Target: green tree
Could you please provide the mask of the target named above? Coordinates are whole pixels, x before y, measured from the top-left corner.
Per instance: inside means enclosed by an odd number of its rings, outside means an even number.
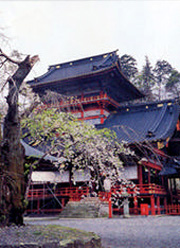
[[[173,97],[178,97],[179,99],[180,95],[180,73],[176,70],[172,70],[171,74],[167,81],[166,86],[165,86],[167,91],[171,94],[169,95]]]
[[[158,99],[160,100],[162,96],[162,86],[164,86],[165,85],[167,80],[171,73],[173,68],[172,67],[167,61],[163,60],[158,60],[156,64],[154,69],[153,70],[155,77],[158,88]]]
[[[144,99],[149,100],[153,100],[153,96],[151,88],[154,86],[155,82],[155,78],[152,69],[152,67],[149,60],[147,56],[145,58],[145,64],[142,69],[142,70],[136,78],[135,82],[133,83],[145,94],[146,98]]]
[[[136,61],[132,56],[126,54],[122,56],[121,55],[120,60],[121,70],[126,77],[130,80],[133,80],[138,72],[137,66],[137,62]]]

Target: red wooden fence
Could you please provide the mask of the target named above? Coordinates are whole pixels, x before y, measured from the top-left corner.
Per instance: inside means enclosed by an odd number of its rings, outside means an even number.
[[[167,193],[164,187],[163,186],[152,183],[150,184],[144,184],[140,185],[138,184],[137,186],[139,190],[140,194],[157,194],[166,195]]]
[[[112,187],[111,192],[112,194],[116,194],[117,196],[121,197],[127,194],[133,196],[137,194],[137,193],[142,194],[147,194],[145,195],[152,194],[158,194],[165,195],[166,193],[165,188],[162,186],[154,184],[144,184],[142,185],[137,185],[137,187],[131,188],[132,187],[128,187],[116,186]],[[87,187],[66,187],[62,188],[58,188],[53,191],[53,193],[57,196],[55,197],[62,196],[60,197],[67,196],[72,200],[76,201],[80,200],[83,196],[88,196],[90,192],[89,188]],[[45,198],[52,197],[52,192],[47,188],[43,188],[45,189],[30,189],[28,194],[28,198],[30,199],[34,198],[35,199],[40,198]],[[98,194],[101,200],[103,201],[107,201],[108,199],[108,193],[106,192],[99,192]]]
[[[70,199],[71,200],[77,201],[81,199],[83,196],[87,196],[89,193],[89,188],[87,187],[67,187],[63,188],[59,188],[54,190],[46,188],[42,189],[30,189],[28,193],[28,198],[29,200],[36,199],[41,199],[46,198],[53,197],[53,193],[56,197],[62,196],[60,197],[67,197],[67,195]]]
[[[50,189],[51,188],[34,189],[30,189],[28,195],[28,200],[30,201],[37,200],[38,202],[43,199],[49,199],[54,197],[59,197],[64,201],[65,199],[73,201],[80,201],[82,198],[90,195],[90,192],[89,187],[64,187],[62,188],[58,188],[54,190]],[[131,188],[127,188],[120,186],[112,187],[111,190],[111,195],[116,194],[117,197],[122,197],[126,194],[131,195],[132,197],[136,196],[136,192],[137,193],[149,196],[153,194],[167,195],[166,194],[166,192],[163,186],[158,185],[154,184],[145,184],[141,185],[137,185],[137,187]],[[157,214],[178,215],[180,215],[180,204],[172,204],[174,205],[160,206],[155,206],[154,210],[156,215]],[[98,195],[101,201],[108,201],[108,192],[99,192]],[[140,206],[139,208],[138,205],[134,208],[130,208],[130,214],[139,214],[141,213]],[[60,212],[63,210],[61,209],[43,209],[43,212]],[[121,214],[123,210],[122,208],[113,208],[113,212]],[[28,209],[27,212],[33,212],[33,211],[37,212],[37,210],[35,209]],[[152,214],[152,210],[150,206],[149,209],[149,214]]]
[[[170,205],[167,205],[167,207],[165,209],[166,214],[169,215],[180,215],[180,204],[174,204]]]

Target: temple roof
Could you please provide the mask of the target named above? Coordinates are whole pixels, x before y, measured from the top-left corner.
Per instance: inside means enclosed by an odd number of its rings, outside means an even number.
[[[46,154],[48,155],[44,156],[45,153],[36,148],[34,148],[22,140],[21,139],[21,144],[22,144],[25,150],[25,155],[28,157],[35,158],[39,158],[37,159],[44,158],[42,159],[47,160],[51,162],[57,162],[61,163],[65,161],[66,161],[66,159],[62,157],[63,158],[59,158]]]
[[[89,75],[87,74],[92,74],[95,72],[103,71],[105,69],[109,68],[115,64],[118,60],[118,57],[115,52],[111,52],[113,53],[104,54],[73,61],[70,61],[65,63],[57,64],[49,66],[48,71],[48,72],[41,76],[37,78],[35,78],[36,82],[36,83],[33,81],[31,82],[35,84],[39,84],[62,80],[70,78],[74,78],[78,76]]]
[[[47,73],[28,82],[33,88],[37,93],[41,93],[43,94],[45,90],[52,90],[64,95],[76,95],[80,94],[94,91],[98,92],[103,90],[104,91],[117,102],[128,101],[134,99],[140,98],[144,96],[136,87],[132,85],[126,77],[122,74],[120,64],[119,57],[115,50],[113,52],[86,58],[68,62],[60,64],[51,65],[48,70]]]
[[[107,119],[103,125],[99,126],[99,128],[109,128],[115,131],[117,135],[118,140],[123,141],[123,140],[129,143],[141,142],[146,141],[164,141],[168,140],[173,134],[175,130],[177,121],[179,116],[179,105],[172,101],[165,101],[161,102],[156,102],[148,104],[144,104],[131,106],[119,108],[119,110],[115,113],[110,115]]]
[[[163,167],[162,171],[159,174],[159,175],[164,176],[169,176],[169,177],[178,175],[180,171],[180,157],[172,157],[168,160],[170,161],[167,161]]]

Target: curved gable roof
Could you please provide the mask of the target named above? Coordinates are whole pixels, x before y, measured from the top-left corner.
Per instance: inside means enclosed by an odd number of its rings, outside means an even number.
[[[159,102],[148,104],[141,105],[131,106],[120,108],[118,112],[110,116],[101,127],[109,128],[115,131],[119,140],[121,141],[123,140],[129,143],[141,142],[146,141],[150,141],[165,140],[173,135],[179,115],[179,106],[173,101],[162,101],[164,102]]]
[[[28,83],[38,94],[39,92],[42,96],[47,89],[54,91],[67,96],[76,96],[81,95],[82,92],[86,94],[87,92],[94,91],[100,92],[101,91],[107,92],[109,96],[118,102],[127,101],[140,98],[144,96],[136,87],[132,85],[129,81],[122,73],[120,67],[119,57],[116,53],[116,51],[113,52],[108,53],[73,61],[67,62],[69,63],[58,64],[50,66],[48,72],[41,76],[31,81],[28,81]]]
[[[115,65],[119,60],[119,58],[115,51],[110,53],[95,56],[68,62],[49,66],[48,72],[34,80],[27,82],[31,85],[35,85],[57,81],[65,80],[66,79],[75,78],[80,76],[92,74],[95,72],[100,72],[108,69]]]

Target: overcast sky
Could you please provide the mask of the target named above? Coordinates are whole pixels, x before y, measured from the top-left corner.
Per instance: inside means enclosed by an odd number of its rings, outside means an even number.
[[[118,55],[128,54],[133,56],[137,61],[140,70],[147,54],[153,66],[158,59],[165,59],[180,72],[180,1],[155,1],[151,0],[117,1],[105,1],[101,0],[91,1],[67,1],[39,1],[35,1],[0,1],[0,26],[5,27],[4,31],[11,39],[11,45],[12,49],[16,49],[25,54],[39,55],[40,61],[35,67],[31,74],[31,78],[38,76],[46,72],[49,65],[60,63],[108,52],[118,49]]]

